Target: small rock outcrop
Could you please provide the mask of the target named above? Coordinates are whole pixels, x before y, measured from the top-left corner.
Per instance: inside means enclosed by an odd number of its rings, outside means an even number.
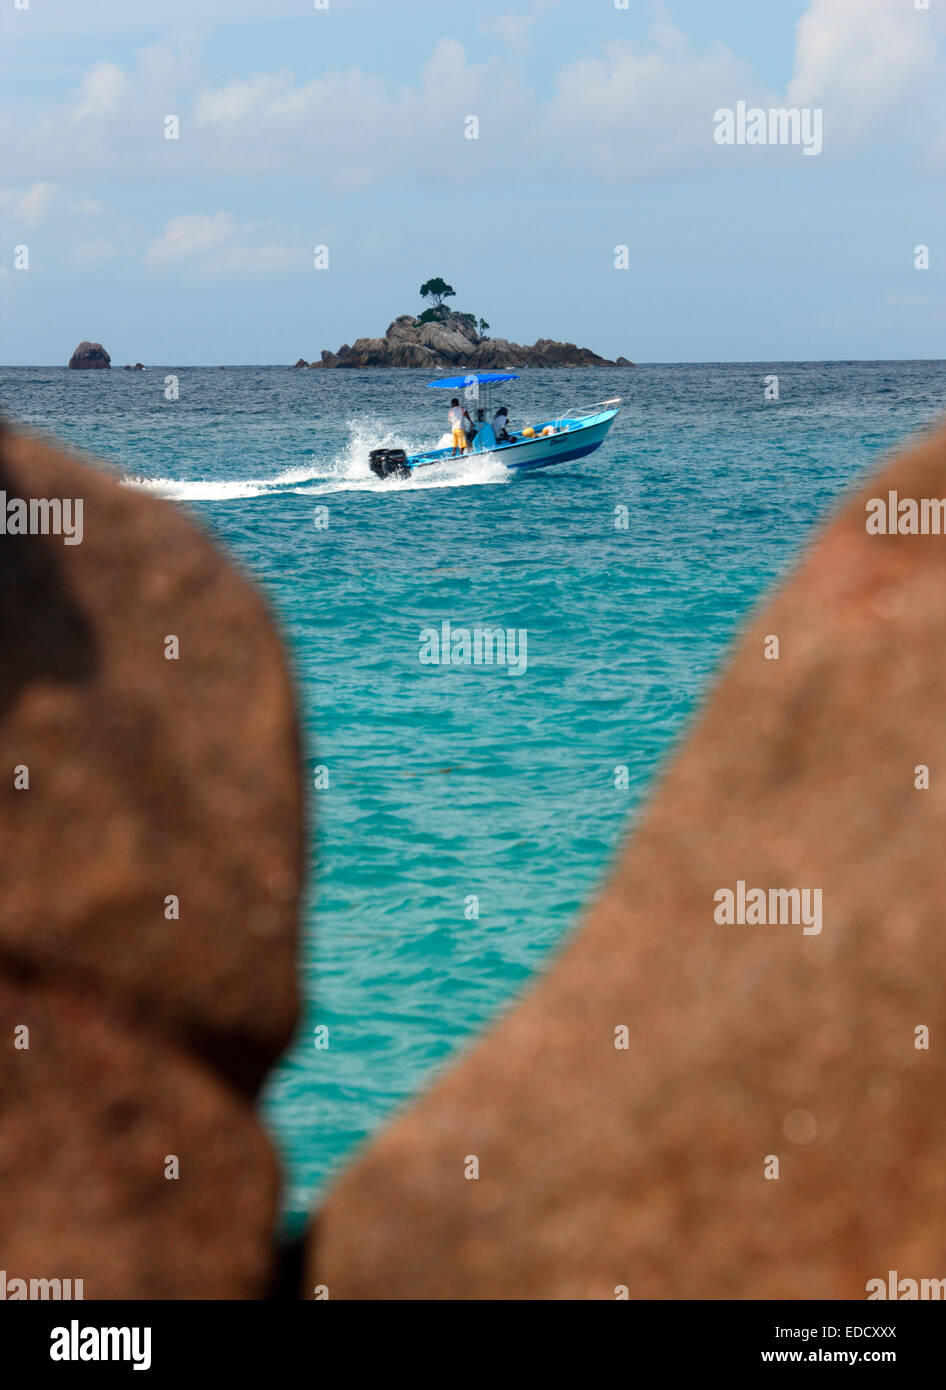
[[[446,311],[439,320],[424,322],[410,315],[403,315],[394,320],[382,338],[358,338],[351,344],[344,344],[335,352],[323,349],[320,360],[308,364],[314,368],[416,367],[435,371],[439,368],[486,370],[523,367],[593,366],[633,365],[623,358],[616,363],[576,344],[541,338],[531,345],[521,345],[502,338],[488,338],[479,332],[468,316]]]
[[[111,365],[110,356],[100,343],[82,341],[75,350],[69,362],[68,366],[73,369],[108,369]]]

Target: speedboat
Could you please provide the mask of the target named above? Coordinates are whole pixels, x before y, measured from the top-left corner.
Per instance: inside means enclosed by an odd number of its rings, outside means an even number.
[[[515,373],[469,373],[463,376],[438,379],[427,384],[429,388],[453,390],[460,393],[474,422],[475,434],[465,456],[488,455],[499,459],[512,471],[527,471],[577,459],[592,453],[603,443],[620,408],[620,396],[568,411],[521,430],[509,441],[497,440],[490,422],[493,416],[491,390],[494,385],[520,379]],[[415,470],[442,463],[454,457],[452,444],[441,441],[437,446],[421,453],[409,455],[402,449],[375,449],[369,456],[370,469],[380,478],[412,476]]]

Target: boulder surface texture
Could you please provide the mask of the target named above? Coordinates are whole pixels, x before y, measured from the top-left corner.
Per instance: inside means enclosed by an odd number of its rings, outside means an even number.
[[[302,808],[294,700],[278,636],[258,595],[183,514],[43,442],[0,432],[0,499],[70,507],[71,534],[5,534],[0,544],[0,863],[0,1106],[5,1122],[0,1154],[1,1263],[11,1278],[83,1277],[85,1297],[260,1297],[271,1279],[278,1180],[276,1160],[251,1108],[259,1084],[290,1038],[296,1015],[295,942],[303,847]]]

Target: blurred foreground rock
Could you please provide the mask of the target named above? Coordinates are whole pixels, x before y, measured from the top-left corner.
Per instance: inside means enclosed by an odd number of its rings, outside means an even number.
[[[547,975],[489,1036],[375,1141],[338,1184],[317,1219],[305,1288],[327,1283],[333,1299],[613,1299],[625,1289],[630,1298],[865,1299],[868,1281],[893,1269],[912,1279],[944,1276],[946,1025],[943,845],[946,840],[946,536],[866,534],[865,501],[895,488],[903,498],[946,497],[946,432],[915,447],[848,503],[780,593],[753,622],[702,716],[654,794],[640,828],[580,933]],[[822,890],[821,934],[790,925],[718,925],[715,894],[742,881],[750,887]],[[778,637],[779,660],[764,659],[766,640]],[[479,1178],[464,1177],[475,1156]]]
[[[0,543],[0,845],[5,889],[0,914],[0,953],[38,975],[68,979],[129,1010],[137,1019],[206,1057],[240,1085],[252,1090],[289,1040],[295,1014],[295,923],[302,864],[301,808],[294,706],[279,643],[261,601],[208,540],[179,511],[35,440],[7,434],[0,455],[0,490],[9,498],[82,499],[82,543],[71,545],[58,536],[6,535]],[[29,790],[15,787],[16,767],[28,768]]]
[[[280,645],[261,600],[182,513],[34,439],[3,432],[0,436],[0,500],[11,517],[20,499],[53,529],[62,498],[71,503],[69,534],[3,534],[0,539],[0,1035],[5,1045],[0,1065],[0,1263],[11,1277],[84,1277],[86,1297],[243,1297],[263,1295],[271,1277],[277,1186],[276,1163],[248,1102],[291,1035],[296,1015],[295,940],[303,845],[299,760],[293,699]],[[180,1155],[181,1178],[164,1177],[165,1158]],[[14,1046],[18,1026],[29,1028],[29,1050]]]
[[[261,1297],[271,1280],[273,1223],[279,1188],[276,1160],[247,1100],[226,1087],[200,1061],[129,1025],[127,1019],[52,983],[36,987],[10,983],[0,974],[0,1012],[5,1050],[0,1075],[0,1111],[3,1117],[0,1162],[0,1265],[11,1278],[82,1279],[84,1299],[225,1299]],[[14,1028],[30,1046],[13,1049]]]

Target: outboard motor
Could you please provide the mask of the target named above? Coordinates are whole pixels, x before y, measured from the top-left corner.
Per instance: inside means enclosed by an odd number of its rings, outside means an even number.
[[[403,478],[411,476],[411,470],[407,463],[407,455],[404,449],[380,448],[369,452],[369,465],[372,472],[378,477],[382,479],[394,476]]]

